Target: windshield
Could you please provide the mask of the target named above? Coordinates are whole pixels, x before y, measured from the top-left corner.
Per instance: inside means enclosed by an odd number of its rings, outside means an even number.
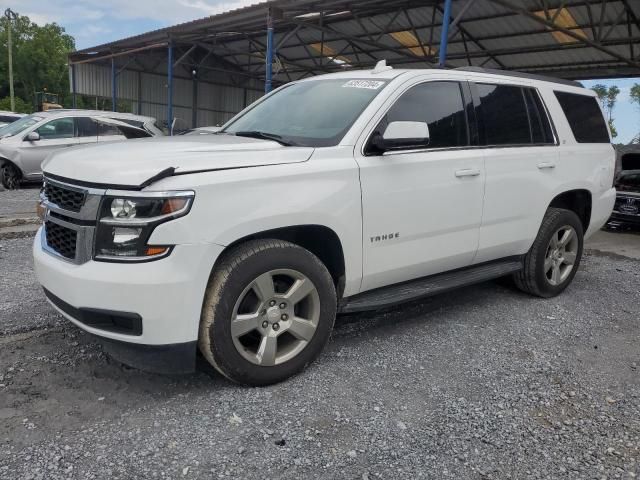
[[[23,117],[1,128],[0,129],[0,138],[9,136],[13,136],[22,132],[30,127],[34,125],[44,118],[39,116],[33,115],[28,115],[30,116]]]
[[[351,126],[370,102],[388,82],[375,80],[341,79],[307,81],[286,86],[252,108],[223,129],[221,133],[263,133],[262,139],[268,136],[276,137],[286,144],[316,147],[337,145]]]

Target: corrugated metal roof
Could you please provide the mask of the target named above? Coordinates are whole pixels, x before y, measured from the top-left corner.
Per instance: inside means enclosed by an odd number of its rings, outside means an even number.
[[[129,50],[157,46],[152,50],[143,50],[119,58],[119,66],[132,56],[163,59],[166,42],[173,42],[186,79],[190,68],[199,68],[221,76],[229,72],[232,85],[241,76],[259,81],[263,78],[267,14],[273,12],[276,46],[278,44],[276,82],[284,82],[306,76],[348,68],[369,67],[384,58],[392,65],[423,67],[435,63],[439,49],[444,0],[272,0],[75,52],[70,57],[71,62],[103,59],[113,54],[125,54]],[[474,65],[541,72],[563,76],[599,77],[603,66],[621,76],[640,76],[640,0],[600,0],[596,2],[581,0],[452,0],[452,18],[464,13],[450,33],[448,60],[449,66]],[[342,62],[332,61],[337,56]]]

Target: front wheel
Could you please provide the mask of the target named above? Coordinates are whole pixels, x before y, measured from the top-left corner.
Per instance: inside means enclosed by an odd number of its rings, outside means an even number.
[[[578,269],[583,251],[583,226],[578,216],[572,211],[556,208],[549,208],[544,218],[536,238],[531,248],[525,257],[522,270],[514,275],[516,286],[521,290],[540,297],[551,297],[560,294],[572,281]]]
[[[5,163],[0,166],[0,182],[5,189],[10,190],[18,189],[21,177],[21,173],[19,169],[14,165],[10,163]]]
[[[199,348],[211,365],[228,378],[239,383],[256,386],[277,383],[302,370],[319,355],[329,338],[336,315],[336,292],[332,278],[323,263],[312,253],[292,243],[276,240],[253,240],[234,248],[225,254],[213,273],[206,291],[200,325]]]

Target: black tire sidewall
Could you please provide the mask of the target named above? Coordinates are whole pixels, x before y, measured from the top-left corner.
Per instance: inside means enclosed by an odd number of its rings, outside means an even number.
[[[13,190],[18,188],[20,178],[17,167],[9,163],[6,163],[0,166],[0,182],[5,189],[9,190]],[[14,180],[12,185],[8,185],[7,178],[11,178],[12,176]]]
[[[217,366],[229,378],[240,383],[254,385],[265,385],[279,382],[297,373],[303,369],[319,355],[328,341],[333,327],[336,313],[336,297],[334,285],[328,271],[314,255],[298,246],[262,250],[241,261],[230,273],[221,290],[220,300],[213,308],[214,320],[209,330],[211,352]],[[269,271],[283,268],[295,270],[303,274],[312,281],[316,288],[320,299],[320,316],[318,326],[312,340],[298,355],[283,364],[267,367],[259,366],[248,361],[237,351],[232,339],[230,327],[234,306],[244,289],[257,277]]]
[[[547,226],[545,230],[540,232],[540,240],[537,246],[535,272],[536,282],[540,291],[543,296],[549,297],[557,295],[566,289],[572,281],[578,270],[583,252],[584,240],[584,235],[582,223],[576,214],[571,211],[565,210],[561,210],[556,216],[553,222]],[[568,277],[563,282],[558,285],[551,285],[548,281],[544,269],[544,265],[547,249],[552,236],[557,230],[566,225],[573,227],[578,237],[578,249],[574,266]]]

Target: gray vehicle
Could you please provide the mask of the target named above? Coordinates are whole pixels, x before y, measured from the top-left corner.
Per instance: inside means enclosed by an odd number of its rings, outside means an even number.
[[[39,181],[42,177],[41,163],[53,152],[66,148],[128,139],[163,135],[162,131],[157,127],[154,118],[122,113],[99,111],[58,109],[53,111],[39,112],[23,117],[12,123],[0,128],[0,183],[7,189],[17,188],[22,181]]]

